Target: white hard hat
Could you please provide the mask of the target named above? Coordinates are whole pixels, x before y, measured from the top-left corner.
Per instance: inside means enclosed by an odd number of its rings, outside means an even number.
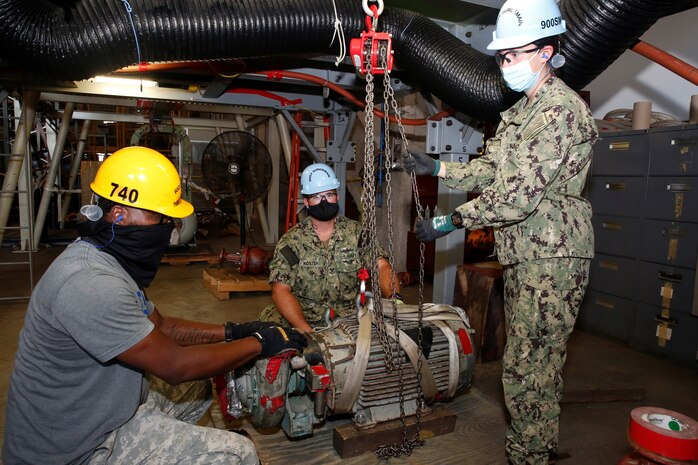
[[[514,48],[531,43],[540,39],[561,34],[566,31],[566,24],[562,16],[556,0],[507,0],[500,10],[496,24],[496,29],[493,33],[493,40],[486,48],[490,50],[504,50]]]
[[[302,173],[301,178],[301,195],[312,195],[321,192],[337,189],[340,185],[340,184],[334,172],[328,165],[320,163],[310,164]]]

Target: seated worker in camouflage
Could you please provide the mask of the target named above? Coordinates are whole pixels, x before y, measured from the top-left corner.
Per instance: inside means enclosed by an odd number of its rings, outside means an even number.
[[[309,216],[285,233],[279,241],[270,264],[270,278],[273,303],[264,309],[259,320],[288,325],[301,331],[312,331],[312,327],[325,326],[324,317],[330,307],[338,317],[351,315],[356,311],[355,302],[359,287],[357,274],[362,264],[359,246],[361,226],[358,222],[338,215],[339,208],[336,189],[341,186],[332,169],[325,164],[315,163],[304,169],[301,178],[301,193],[304,197],[304,204]],[[391,286],[391,269],[382,246],[379,251],[378,270],[382,297],[401,299],[397,278]]]
[[[562,371],[566,358],[566,345],[575,323],[588,281],[588,274],[593,251],[592,211],[589,202],[581,195],[590,166],[593,142],[598,138],[595,121],[586,103],[556,75],[555,68],[564,65],[558,36],[567,30],[556,0],[507,0],[500,10],[492,43],[486,48],[496,51],[495,58],[507,87],[522,93],[520,100],[501,114],[501,121],[494,136],[487,141],[485,155],[466,164],[443,162],[416,152],[403,158],[406,171],[443,178],[445,186],[466,192],[480,190],[480,196],[460,206],[451,214],[417,222],[416,237],[423,242],[433,240],[459,228],[477,229],[494,226],[498,259],[504,267],[504,294],[507,340],[502,362],[502,379],[505,402],[511,418],[505,441],[506,452],[511,465],[546,465],[558,446]]]

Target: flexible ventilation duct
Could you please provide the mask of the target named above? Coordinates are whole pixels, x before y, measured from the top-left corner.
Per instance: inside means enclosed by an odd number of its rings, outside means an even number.
[[[337,54],[337,40],[331,45],[335,17],[332,1],[326,0],[132,0],[132,16],[143,62],[207,60],[287,55],[320,55]],[[43,77],[66,80],[78,80],[113,71],[139,61],[131,23],[123,2],[115,0],[0,0],[0,16],[3,26],[0,30],[0,57],[11,64]],[[388,5],[380,18],[378,29],[393,33],[396,63],[418,84],[455,108],[476,118],[492,120],[518,96],[505,89],[494,59],[466,45],[424,16]],[[588,84],[619,56],[659,18],[698,5],[698,0],[561,0],[561,6],[570,31],[562,47],[569,60],[563,76],[572,87],[580,88]],[[334,0],[347,38],[358,37],[364,28],[364,13],[359,0]]]

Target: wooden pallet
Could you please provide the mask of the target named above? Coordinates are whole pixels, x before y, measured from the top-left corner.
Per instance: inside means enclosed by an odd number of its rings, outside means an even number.
[[[210,265],[215,265],[220,263],[220,258],[218,253],[217,255],[209,245],[204,245],[187,249],[181,252],[172,252],[164,254],[161,260],[161,264],[178,265],[187,265],[193,263],[206,263]]]
[[[210,265],[218,264],[220,260],[218,256],[214,254],[209,255],[205,254],[179,254],[177,255],[164,255],[161,260],[161,264],[178,265],[187,265],[193,263],[206,263]]]
[[[237,292],[266,291],[270,291],[271,287],[268,281],[268,275],[262,275],[255,276],[249,275],[244,275],[231,271],[220,268],[208,268],[203,271],[203,284],[214,296],[220,300],[229,300],[230,293]]]

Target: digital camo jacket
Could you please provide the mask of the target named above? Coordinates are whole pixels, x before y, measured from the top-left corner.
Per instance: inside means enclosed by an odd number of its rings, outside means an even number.
[[[321,322],[327,308],[332,307],[338,316],[347,316],[355,313],[355,299],[359,291],[358,269],[364,265],[360,252],[361,224],[355,221],[338,215],[332,235],[327,243],[323,244],[314,231],[309,217],[287,231],[278,242],[270,266],[269,282],[280,282],[290,286],[295,297],[299,300],[306,319],[311,325]],[[261,319],[279,322],[284,322],[272,304],[262,312]],[[384,250],[379,246],[378,258],[386,256]],[[291,258],[283,253],[286,247],[292,251]],[[297,259],[297,263],[291,263]]]
[[[526,107],[526,97],[501,114],[502,118],[494,137],[488,140],[484,155],[466,164],[446,162],[444,185],[463,191],[481,190],[479,197],[460,206],[456,209],[462,216],[465,228],[478,229],[487,226],[494,226],[499,261],[506,265],[523,261],[557,257],[593,258],[593,232],[591,224],[592,211],[589,202],[581,196],[592,157],[592,145],[597,137],[597,129],[593,117],[584,101],[559,78],[550,78],[543,86],[530,106]]]

